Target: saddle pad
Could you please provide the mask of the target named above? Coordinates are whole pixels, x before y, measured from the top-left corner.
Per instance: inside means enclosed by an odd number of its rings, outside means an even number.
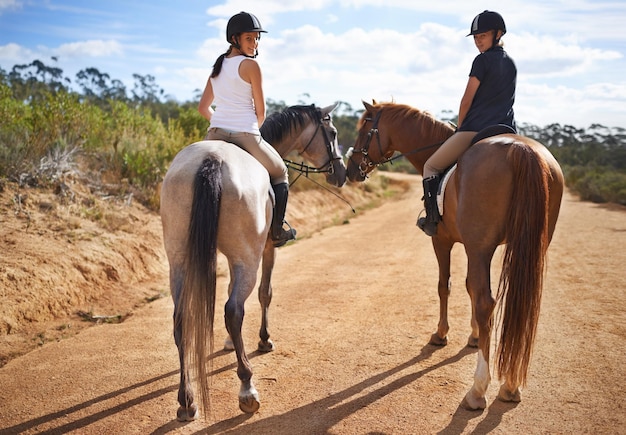
[[[457,164],[454,164],[445,174],[439,186],[437,197],[437,204],[440,215],[443,216],[444,212],[444,197],[446,186],[451,176],[454,172],[456,170]]]

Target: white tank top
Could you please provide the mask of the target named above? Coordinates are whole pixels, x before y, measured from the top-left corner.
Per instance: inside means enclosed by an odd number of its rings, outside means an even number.
[[[238,132],[245,132],[260,135],[258,121],[255,111],[251,84],[242,79],[239,74],[239,67],[242,61],[249,59],[244,56],[235,56],[230,58],[224,58],[220,74],[216,77],[210,78],[213,90],[214,96],[215,111],[211,118],[210,127],[216,127]]]

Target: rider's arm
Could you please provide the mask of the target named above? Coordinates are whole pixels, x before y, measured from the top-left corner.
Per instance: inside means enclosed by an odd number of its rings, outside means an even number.
[[[198,110],[200,114],[210,122],[214,111],[211,106],[214,99],[214,95],[211,83],[209,78],[206,85],[199,103]]]
[[[262,86],[262,75],[261,70],[257,62],[251,59],[245,59],[240,66],[240,75],[243,79],[251,84],[252,92],[252,96],[254,101],[255,109],[259,127],[263,124],[266,114],[266,110],[264,94]]]
[[[480,81],[474,76],[470,76],[468,80],[464,94],[461,100],[459,111],[458,122],[457,128],[461,127],[462,123],[470,108],[475,95],[477,90],[480,85]]]

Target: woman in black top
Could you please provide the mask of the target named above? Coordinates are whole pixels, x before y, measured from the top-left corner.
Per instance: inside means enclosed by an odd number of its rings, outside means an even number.
[[[477,132],[491,125],[504,124],[516,130],[513,108],[515,93],[517,69],[513,61],[504,50],[500,39],[506,32],[506,26],[500,14],[492,11],[484,11],[474,18],[468,36],[472,35],[476,46],[480,53],[473,61],[467,85],[460,104],[457,130],[425,163],[423,173],[424,201],[427,215],[418,219],[418,225],[429,237],[437,234],[437,225],[441,218],[437,209],[436,198],[441,173],[451,166],[470,145],[472,139]]]

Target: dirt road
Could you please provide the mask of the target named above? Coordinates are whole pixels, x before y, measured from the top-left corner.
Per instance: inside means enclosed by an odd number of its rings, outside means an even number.
[[[178,360],[171,332],[172,302],[166,297],[143,307],[123,323],[91,327],[68,339],[49,344],[11,361],[0,369],[0,433],[161,434],[225,433],[240,434],[507,434],[624,433],[626,426],[626,284],[626,210],[583,203],[568,194],[564,197],[561,216],[550,251],[539,330],[528,383],[519,404],[505,404],[495,399],[498,389],[495,378],[490,385],[487,410],[472,413],[458,406],[471,384],[476,362],[476,351],[465,347],[469,329],[470,305],[464,288],[465,254],[460,244],[453,251],[453,291],[450,308],[451,332],[448,346],[440,349],[426,344],[438,320],[437,266],[429,239],[415,227],[419,194],[414,189],[399,200],[360,214],[348,224],[329,228],[279,251],[273,280],[274,294],[269,328],[277,350],[267,355],[255,351],[260,317],[256,296],[248,299],[244,331],[262,404],[259,412],[251,416],[240,413],[237,402],[238,384],[234,354],[219,351],[213,360],[212,411],[208,418],[185,424],[175,422]],[[226,280],[221,277],[218,307],[223,306]],[[216,339],[219,344],[226,335],[221,321],[217,324]],[[495,256],[491,282],[496,286],[499,254]],[[165,267],[162,281],[146,285],[166,287]]]

